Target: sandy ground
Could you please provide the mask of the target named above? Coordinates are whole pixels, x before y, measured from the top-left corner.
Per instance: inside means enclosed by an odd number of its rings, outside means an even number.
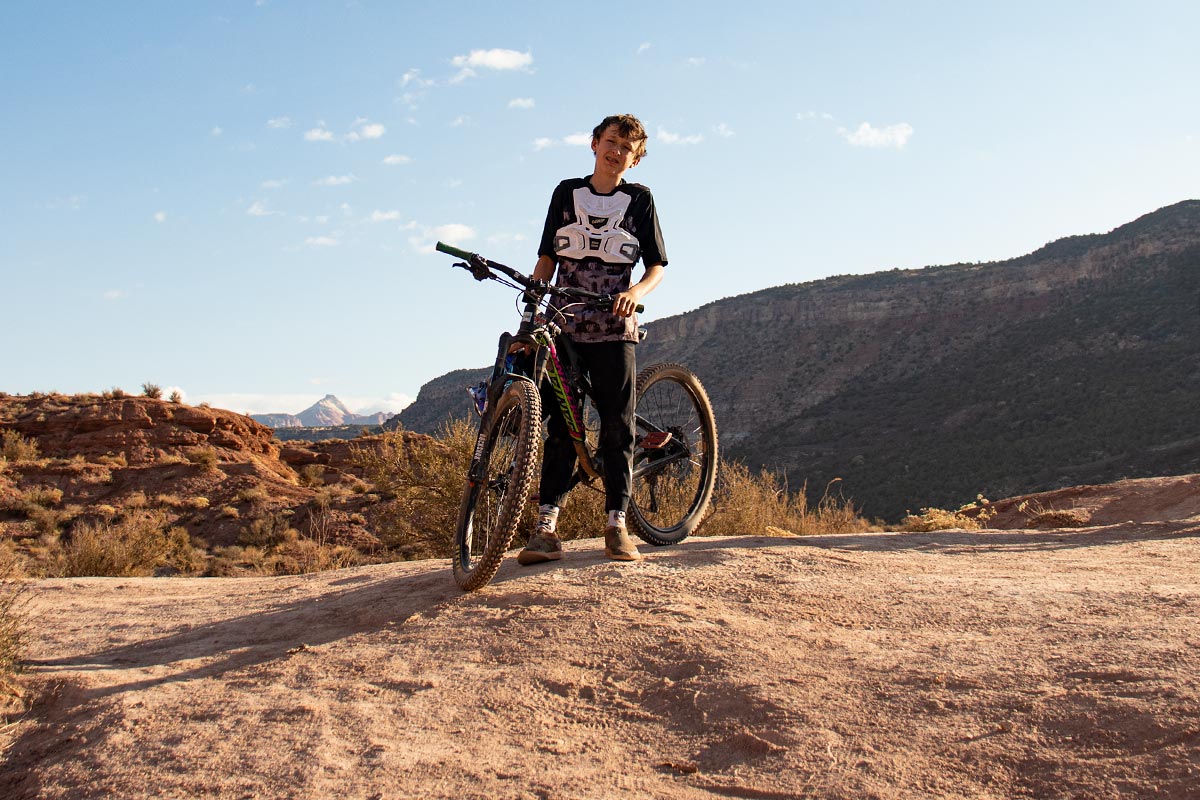
[[[596,540],[571,542],[564,562],[525,569],[508,560],[492,585],[477,595],[459,593],[444,561],[388,565],[276,579],[82,579],[37,581],[30,606],[36,621],[30,680],[43,699],[13,729],[0,784],[4,798],[172,797],[505,798],[1012,798],[1199,797],[1200,784],[1200,521],[1125,523],[1073,530],[862,534],[808,538],[716,537],[647,551],[645,562],[623,565],[606,562]]]

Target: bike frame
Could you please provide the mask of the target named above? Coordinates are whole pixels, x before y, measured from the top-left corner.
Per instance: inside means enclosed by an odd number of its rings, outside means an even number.
[[[556,340],[559,328],[539,310],[541,294],[533,297],[527,294],[522,317],[521,335],[515,336],[505,331],[500,337],[495,364],[486,389],[487,406],[482,414],[468,479],[473,487],[479,482],[486,467],[481,462],[486,443],[485,430],[504,390],[514,380],[530,381],[538,392],[544,379],[549,382],[575,448],[584,480],[589,483],[601,477],[594,459],[586,444],[586,430],[583,420],[582,401],[587,388],[566,380]],[[635,428],[647,431],[637,442],[636,447],[652,456],[632,469],[633,479],[660,472],[671,463],[692,457],[688,446],[663,429],[635,413]],[[494,278],[491,269],[498,270],[528,289],[533,285],[527,277],[510,268],[439,242],[436,249],[467,260],[462,266],[478,280]],[[514,342],[526,353],[532,348],[533,366],[530,374],[509,369]],[[540,290],[567,296],[612,300],[603,296],[576,290],[571,295],[561,289],[552,289],[542,282]],[[570,341],[563,341],[564,349],[569,349]]]

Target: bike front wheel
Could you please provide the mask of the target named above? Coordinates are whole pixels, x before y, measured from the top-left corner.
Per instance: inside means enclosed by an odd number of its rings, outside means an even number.
[[[494,576],[514,536],[534,479],[540,441],[541,411],[539,395],[530,382],[516,379],[502,394],[480,433],[477,478],[467,480],[456,526],[453,568],[455,581],[463,590],[474,591],[486,585]]]
[[[711,403],[699,379],[687,368],[679,364],[663,363],[649,366],[638,374],[635,417],[636,441],[632,468],[633,478],[628,520],[631,528],[640,538],[652,545],[666,545],[678,543],[697,530],[707,513],[716,479],[718,450],[717,430]]]

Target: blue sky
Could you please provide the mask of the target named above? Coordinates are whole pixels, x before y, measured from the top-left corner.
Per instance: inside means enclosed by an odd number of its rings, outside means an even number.
[[[1106,231],[1162,206],[1200,195],[1199,5],[1193,2],[781,3],[344,2],[7,2],[0,6],[0,267],[6,337],[0,391],[138,391],[144,381],[182,390],[186,399],[250,412],[297,411],[330,392],[357,411],[398,410],[426,381],[449,370],[489,363],[498,333],[516,322],[512,294],[498,286],[476,284],[428,247],[439,237],[529,271],[550,193],[558,180],[591,172],[586,133],[607,113],[636,113],[650,130],[649,156],[626,176],[655,191],[670,260],[667,279],[647,300],[647,321],[760,288],[841,274],[1015,257],[1065,235]]]

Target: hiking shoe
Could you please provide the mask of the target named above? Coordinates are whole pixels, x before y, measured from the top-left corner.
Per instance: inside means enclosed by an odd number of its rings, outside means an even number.
[[[529,565],[561,559],[563,555],[561,540],[554,531],[538,526],[531,535],[525,548],[519,552],[517,559],[519,565]]]
[[[641,560],[641,556],[625,528],[613,526],[607,526],[604,533],[605,543],[605,555],[610,559],[620,561],[634,561]]]

